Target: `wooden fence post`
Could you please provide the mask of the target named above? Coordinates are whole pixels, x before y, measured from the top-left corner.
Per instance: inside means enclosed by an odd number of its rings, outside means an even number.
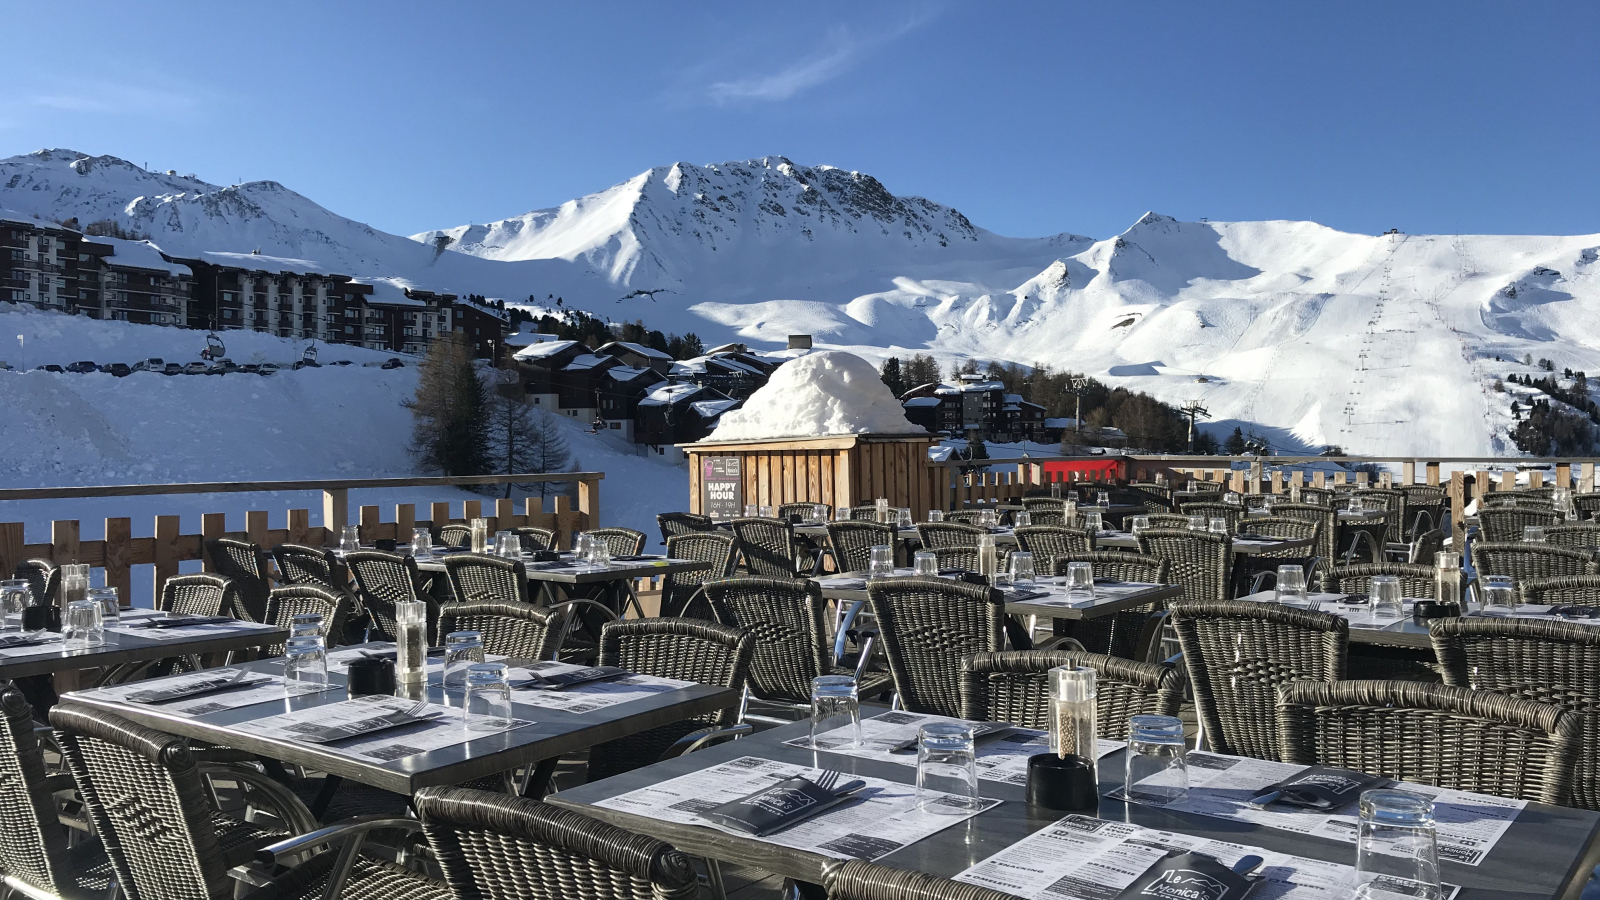
[[[311,543],[311,534],[309,522],[309,509],[292,509],[287,511],[287,543],[304,545]]]
[[[1529,486],[1532,488],[1538,488],[1543,486],[1543,472],[1535,470],[1529,472]]]
[[[1571,467],[1569,463],[1558,463],[1555,470],[1555,482],[1556,486],[1564,488],[1570,488],[1571,484]]]
[[[397,504],[395,514],[395,527],[396,531],[395,538],[398,542],[408,543],[415,527],[415,504]]]
[[[1467,503],[1464,480],[1465,474],[1459,470],[1451,472],[1448,496],[1451,513],[1452,537],[1452,549],[1458,554],[1462,553],[1465,545],[1465,515],[1464,510]]]
[[[1406,460],[1402,462],[1401,485],[1405,487],[1409,487],[1415,483],[1415,460]]]
[[[1438,486],[1441,482],[1441,466],[1439,462],[1430,461],[1426,463],[1426,484],[1430,486]]]
[[[322,524],[329,539],[336,539],[345,525],[349,524],[348,489],[332,489],[323,491],[323,507]]]
[[[105,523],[105,537],[103,543],[103,562],[106,586],[117,588],[120,603],[131,595],[131,569],[130,564],[131,518],[106,518]]]
[[[162,590],[167,579],[179,573],[180,550],[178,544],[180,533],[180,516],[172,515],[155,516],[152,558],[154,568],[152,597],[155,605],[159,607]],[[125,605],[131,605],[126,598],[122,598]]]
[[[377,532],[381,519],[381,511],[378,505],[364,505],[359,507],[359,532],[362,538],[367,541],[376,540],[379,536]]]
[[[202,515],[202,556],[203,570],[209,572],[215,572],[214,564],[205,548],[205,541],[214,538],[222,537],[226,534],[225,519],[225,513],[207,513]]]
[[[1580,473],[1578,490],[1582,493],[1590,493],[1594,491],[1595,479],[1595,463],[1591,461],[1580,463]]]
[[[599,514],[600,504],[598,479],[581,479],[578,484],[577,500],[578,504],[578,511],[583,518],[583,529],[591,529],[600,527],[600,519]]]
[[[449,502],[435,502],[431,505],[429,526],[435,532],[442,526],[451,522]]]

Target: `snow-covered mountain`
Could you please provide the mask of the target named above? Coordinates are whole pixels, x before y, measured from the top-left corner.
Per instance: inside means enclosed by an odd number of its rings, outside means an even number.
[[[1121,235],[1098,241],[1069,234],[1011,239],[981,229],[956,210],[922,198],[895,196],[871,176],[774,157],[719,165],[658,167],[596,194],[501,221],[400,237],[343,218],[272,181],[227,187],[147,171],[120,160],[56,150],[0,160],[0,205],[53,218],[112,219],[175,252],[254,249],[344,266],[353,275],[401,275],[427,287],[511,298],[557,293],[571,305],[616,319],[643,318],[653,329],[696,332],[709,343],[734,339],[781,344],[790,333],[813,334],[818,344],[876,357],[915,352],[1065,366],[1174,401],[1204,400],[1217,427],[1252,426],[1284,451],[1336,443],[1355,453],[1464,455],[1503,452],[1513,396],[1491,388],[1506,373],[1534,371],[1514,360],[1549,359],[1561,368],[1600,369],[1600,237],[1359,235],[1308,222],[1184,222],[1148,213]]]

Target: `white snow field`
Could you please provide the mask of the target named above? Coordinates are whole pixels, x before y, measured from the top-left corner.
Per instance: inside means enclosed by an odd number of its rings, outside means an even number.
[[[906,419],[903,408],[870,363],[852,354],[836,351],[819,351],[802,356],[779,367],[764,386],[753,393],[740,408],[723,414],[709,440],[744,440],[866,433],[889,434],[923,433]]]

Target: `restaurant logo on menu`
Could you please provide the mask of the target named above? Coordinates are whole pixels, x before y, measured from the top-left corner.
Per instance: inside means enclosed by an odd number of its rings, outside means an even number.
[[[1192,869],[1174,868],[1163,872],[1140,891],[1139,896],[1155,898],[1162,900],[1224,900],[1230,892],[1230,887],[1222,881],[1204,873]]]
[[[816,803],[816,799],[797,789],[779,786],[745,800],[746,804],[759,808],[781,817],[797,812]]]

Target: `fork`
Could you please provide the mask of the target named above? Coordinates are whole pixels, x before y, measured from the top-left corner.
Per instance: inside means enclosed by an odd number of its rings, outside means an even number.
[[[842,773],[838,770],[823,770],[817,778],[813,779],[813,783],[822,790],[831,793],[838,780]]]

